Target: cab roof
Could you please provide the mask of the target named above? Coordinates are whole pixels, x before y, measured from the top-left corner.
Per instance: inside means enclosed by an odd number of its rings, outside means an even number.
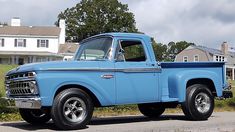
[[[90,37],[83,40],[82,41],[82,42],[92,38],[103,36],[119,37],[124,37],[137,38],[150,39],[150,37],[144,34],[138,33],[128,33],[116,32],[112,32],[110,33],[106,33],[100,34],[93,36]]]

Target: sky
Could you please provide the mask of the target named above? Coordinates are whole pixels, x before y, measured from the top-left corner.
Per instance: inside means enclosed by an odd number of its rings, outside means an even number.
[[[225,41],[229,43],[230,46],[235,47],[235,0],[118,0],[124,4],[128,4],[130,11],[134,13],[137,27],[140,31],[155,38],[157,42],[166,44],[173,40],[175,42],[184,40],[190,42],[192,42],[196,44],[214,48],[219,48],[221,43]],[[20,17],[23,25],[34,26],[48,26],[53,25],[56,20],[59,13],[67,8],[75,6],[80,0],[0,0],[0,22],[10,22],[10,19],[14,17]]]

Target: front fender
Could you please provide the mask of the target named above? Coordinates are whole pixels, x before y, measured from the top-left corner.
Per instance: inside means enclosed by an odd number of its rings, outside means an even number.
[[[40,89],[39,89],[41,100],[42,98],[42,105],[45,106],[52,106],[54,98],[55,95],[57,90],[63,86],[68,85],[80,85],[86,88],[92,92],[97,98],[101,104],[103,106],[113,104],[115,103],[115,95],[109,91],[115,91],[111,89],[111,88],[107,90],[102,87],[101,84],[96,83],[99,82],[94,79],[94,76],[92,76],[85,74],[64,74],[61,76],[63,74],[56,73],[40,73],[42,74],[38,74],[37,79],[38,85]]]
[[[93,93],[97,98],[101,104],[101,106],[103,106],[113,104],[115,103],[113,99],[112,101],[109,97],[109,94],[100,86],[95,82],[93,81],[80,80],[78,81],[69,81],[63,82],[57,86],[56,87],[53,92],[54,97],[55,95],[57,90],[58,90],[62,87],[68,85],[77,85],[85,87],[87,89]],[[81,79],[80,77],[79,79]]]
[[[221,80],[219,76],[219,75],[212,71],[200,70],[192,70],[188,71],[182,71],[172,75],[169,75],[168,79],[169,93],[170,98],[178,98],[180,103],[185,101],[186,93],[186,86],[188,81],[192,79],[209,79],[213,82],[218,96],[220,96],[222,95],[222,91],[220,90],[222,86],[222,82],[219,80]]]

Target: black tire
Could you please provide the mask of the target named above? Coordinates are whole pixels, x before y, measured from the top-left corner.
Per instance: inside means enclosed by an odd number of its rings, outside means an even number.
[[[214,108],[214,97],[211,92],[206,85],[199,84],[195,84],[190,86],[189,86],[186,91],[186,99],[184,103],[182,105],[182,109],[186,117],[191,120],[206,120],[210,117],[213,112]]]
[[[34,125],[37,125],[48,122],[51,118],[50,112],[48,111],[43,111],[39,109],[19,109],[19,112],[22,118],[27,122]]]
[[[150,104],[138,104],[138,107],[141,113],[145,116],[152,118],[157,118],[164,113],[165,109],[165,107],[160,103],[152,103]]]
[[[92,117],[94,106],[90,96],[83,91],[79,89],[75,88],[69,88],[71,89],[67,89],[61,92],[55,97],[52,108],[51,113],[52,118],[56,126],[60,129],[65,130],[69,130],[80,129],[85,127]]]

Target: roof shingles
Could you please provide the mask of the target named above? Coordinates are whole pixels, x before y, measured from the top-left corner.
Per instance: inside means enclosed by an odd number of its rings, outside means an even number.
[[[0,36],[59,36],[60,34],[60,28],[58,27],[47,27],[31,26],[33,27],[25,26],[2,26],[4,27],[0,27]]]

